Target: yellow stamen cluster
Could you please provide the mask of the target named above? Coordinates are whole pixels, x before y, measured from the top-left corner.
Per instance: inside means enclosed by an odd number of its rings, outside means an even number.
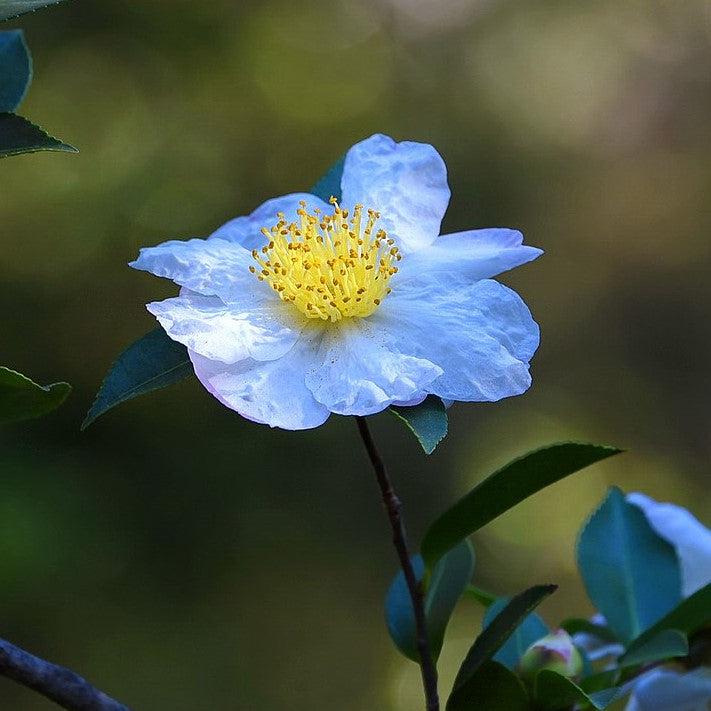
[[[393,239],[382,229],[373,232],[380,213],[369,209],[365,218],[363,205],[356,205],[351,215],[339,206],[335,198],[330,198],[335,212],[327,215],[317,208],[310,214],[306,209],[306,202],[300,201],[299,224],[287,222],[283,213],[277,213],[278,222],[271,229],[263,228],[262,232],[268,241],[267,245],[251,253],[259,267],[250,266],[250,271],[273,288],[283,301],[292,303],[305,316],[334,322],[349,317],[365,317],[373,313],[387,294],[391,292],[388,282],[399,269],[395,265],[402,257]]]

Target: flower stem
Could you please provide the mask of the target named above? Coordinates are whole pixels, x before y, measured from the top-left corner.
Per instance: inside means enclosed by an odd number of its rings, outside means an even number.
[[[401,510],[402,505],[394,490],[388,475],[386,467],[373,439],[365,418],[356,415],[357,426],[374,470],[391,526],[394,545],[403,571],[413,607],[416,626],[416,640],[425,695],[427,711],[439,711],[440,707],[438,695],[437,672],[428,642],[424,604],[423,589],[416,577],[409,554],[406,534]]]

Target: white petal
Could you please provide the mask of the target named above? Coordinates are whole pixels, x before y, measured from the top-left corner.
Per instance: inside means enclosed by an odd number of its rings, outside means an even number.
[[[493,228],[462,232],[442,236],[435,240],[433,244],[413,254],[406,255],[398,265],[400,270],[398,277],[400,282],[412,279],[432,279],[436,274],[438,278],[456,279],[466,284],[476,280],[489,278],[533,260],[542,254],[542,250],[522,244],[523,237],[520,232],[508,229]]]
[[[249,272],[249,267],[255,264],[250,252],[239,245],[220,239],[209,240],[192,239],[188,241],[171,240],[154,247],[141,249],[139,256],[130,266],[169,279],[190,290],[205,295],[219,296],[225,303],[241,301],[247,297],[255,302],[268,298],[275,298],[271,290]]]
[[[674,671],[660,669],[649,672],[636,683],[632,699],[627,707],[627,711],[708,711],[711,704],[711,673],[706,669],[701,668],[685,674],[678,673]]]
[[[443,374],[428,387],[427,391],[445,399],[459,401],[493,401],[522,393],[530,386],[529,362],[539,344],[539,330],[527,307],[516,293],[493,280],[484,280],[455,288],[445,282],[433,280],[426,288],[410,288],[405,284],[393,284],[393,291],[371,318],[397,334],[397,351],[431,361],[443,369]]]
[[[445,163],[435,149],[427,144],[411,142],[397,143],[387,136],[377,134],[351,147],[346,156],[341,184],[343,205],[351,209],[357,202],[380,212],[381,217],[377,225],[396,239],[403,252],[411,252],[431,244],[439,234],[441,222],[447,208],[450,196]]]
[[[301,200],[306,201],[308,212],[313,212],[314,208],[318,208],[327,213],[331,212],[332,208],[316,196],[306,193],[295,193],[267,200],[248,216],[240,216],[226,223],[212,234],[209,238],[211,240],[216,238],[238,243],[249,250],[262,247],[266,240],[260,230],[265,227],[269,229],[277,223],[277,212],[283,212],[287,221],[299,223],[300,219],[296,212]]]
[[[406,402],[422,394],[423,389],[442,373],[441,369],[427,360],[395,352],[390,346],[392,339],[387,330],[382,330],[369,320],[354,319],[335,326],[328,327],[324,333],[315,367],[308,371],[306,381],[315,398],[333,412],[345,415],[366,415],[380,412],[394,402]]]
[[[147,309],[154,315],[171,338],[208,359],[232,363],[248,358],[260,361],[273,360],[286,354],[298,340],[303,326],[303,320],[295,317],[292,308],[278,300],[265,300],[255,305],[243,304],[238,308],[234,305],[225,305],[218,297],[202,295],[183,289],[178,297],[148,304]]]
[[[687,597],[697,590],[711,582],[711,531],[702,524],[686,509],[670,503],[659,503],[642,493],[631,493],[626,497],[629,501],[642,509],[650,524],[657,533],[675,547],[681,564],[683,595]]]
[[[304,381],[306,370],[314,365],[315,348],[309,340],[303,338],[285,355],[278,359],[266,362],[246,360],[231,365],[205,358],[194,352],[189,353],[196,375],[205,388],[227,407],[236,411],[248,419],[275,427],[291,430],[309,429],[323,424],[329,416],[329,410],[316,401]]]

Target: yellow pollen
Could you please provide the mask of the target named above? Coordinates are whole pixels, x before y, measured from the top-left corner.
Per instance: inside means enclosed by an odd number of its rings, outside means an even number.
[[[335,198],[330,199],[334,212],[330,216],[319,211],[307,212],[305,201],[300,201],[299,223],[287,224],[283,213],[277,213],[278,222],[274,227],[261,229],[269,243],[259,251],[253,250],[252,255],[259,268],[250,266],[249,270],[273,289],[283,301],[294,305],[305,317],[335,322],[345,318],[366,317],[373,313],[390,292],[389,281],[399,269],[393,264],[403,258],[393,240],[382,229],[373,234],[373,229],[381,214],[373,210],[364,211],[363,205],[356,205],[352,213],[341,208]]]

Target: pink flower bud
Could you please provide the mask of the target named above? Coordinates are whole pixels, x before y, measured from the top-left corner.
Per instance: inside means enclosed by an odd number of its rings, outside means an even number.
[[[560,629],[534,642],[524,653],[519,663],[519,670],[524,678],[532,680],[536,673],[542,670],[550,670],[569,678],[574,678],[582,672],[583,662],[581,655],[570,636],[565,630]]]

